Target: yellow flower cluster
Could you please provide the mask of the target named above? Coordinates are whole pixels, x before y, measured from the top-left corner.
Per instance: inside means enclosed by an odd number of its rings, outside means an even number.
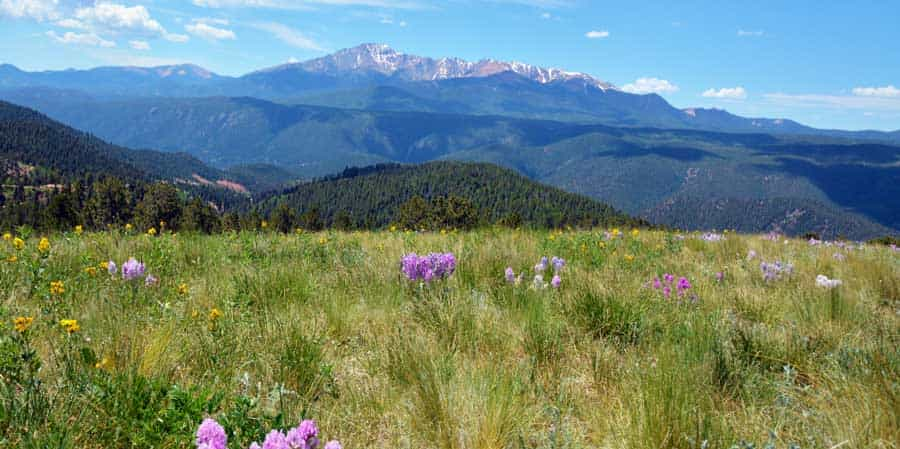
[[[65,292],[64,283],[61,281],[52,281],[50,284],[50,293],[53,295],[61,295]]]
[[[83,233],[83,226],[81,225],[76,225],[74,229],[75,234],[80,235]]]
[[[208,317],[209,321],[214,322],[221,318],[223,314],[219,309],[214,307],[209,312]]]
[[[73,319],[64,319],[59,321],[60,326],[68,333],[71,334],[78,332],[81,328],[77,321]]]
[[[22,333],[26,332],[32,324],[35,318],[31,317],[27,317],[21,316],[23,317],[18,317],[13,320],[14,328],[17,332]]]
[[[97,369],[101,369],[108,370],[112,369],[113,365],[112,360],[104,356],[101,360],[96,363],[95,363],[94,367]]]
[[[11,241],[12,239],[12,234],[8,232],[7,232],[3,234],[2,239],[5,241]]]
[[[45,237],[42,237],[38,245],[38,251],[43,254],[45,254],[49,252],[51,248],[51,245],[49,239]]]
[[[155,236],[157,233],[157,232],[156,228],[152,227],[148,229],[147,234],[147,235],[151,236]]]
[[[186,296],[188,294],[189,290],[188,285],[185,283],[181,283],[178,287],[177,292],[178,290],[178,294],[182,296]]]
[[[97,268],[93,266],[88,266],[90,267],[86,267],[84,271],[87,275],[91,277],[95,277],[97,274]]]
[[[13,247],[17,250],[22,251],[25,247],[25,241],[18,237],[13,240]]]

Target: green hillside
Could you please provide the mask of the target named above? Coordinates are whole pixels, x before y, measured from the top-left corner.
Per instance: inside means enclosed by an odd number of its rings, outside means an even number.
[[[403,220],[404,209],[415,196],[426,200],[417,208],[427,216],[427,202],[453,198],[459,198],[472,207],[474,222],[467,224],[490,224],[502,222],[515,226],[560,227],[567,225],[591,226],[632,225],[642,224],[597,201],[537,183],[510,170],[487,164],[448,162],[433,162],[411,166],[389,164],[359,169],[348,169],[339,175],[322,180],[301,184],[263,202],[260,207],[263,215],[271,215],[280,205],[286,205],[300,215],[314,209],[324,224],[330,226],[341,220],[355,227],[383,227]]]

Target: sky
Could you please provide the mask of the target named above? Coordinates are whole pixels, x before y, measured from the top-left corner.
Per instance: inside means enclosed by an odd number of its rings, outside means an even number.
[[[586,73],[634,93],[657,93],[677,107],[713,107],[750,117],[789,118],[818,128],[899,130],[900,121],[900,1],[725,0],[635,1],[573,0],[47,0],[0,0],[0,62],[13,64],[25,70],[51,70],[116,65],[151,66],[190,62],[223,75],[237,75],[291,61],[302,61],[367,42],[385,43],[401,52],[433,57],[454,56],[472,60],[487,58],[516,61]]]

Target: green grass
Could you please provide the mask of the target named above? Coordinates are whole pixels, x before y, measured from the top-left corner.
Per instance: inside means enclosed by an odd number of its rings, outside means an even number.
[[[324,436],[340,439],[346,448],[671,448],[792,447],[898,448],[900,430],[900,253],[874,246],[851,250],[731,234],[717,243],[647,231],[604,241],[602,231],[541,232],[488,229],[466,233],[369,233],[176,235],[146,236],[118,232],[50,235],[50,253],[40,254],[36,235],[19,252],[6,240],[0,248],[0,447],[47,448],[189,448],[202,417],[213,416],[228,429],[232,448],[244,448],[272,428],[292,426],[302,417],[316,419]],[[459,265],[452,278],[423,287],[400,278],[399,257],[409,252],[453,251]],[[94,277],[85,270],[111,258],[120,264],[134,255],[161,281],[154,287],[128,284],[98,268]],[[542,255],[567,258],[561,289],[530,289],[532,268]],[[698,300],[664,298],[647,283],[664,272],[689,277]],[[771,284],[763,281],[757,260],[746,260],[751,248],[767,261],[793,262],[794,274]],[[815,287],[817,273],[844,281],[834,292]],[[507,266],[527,275],[520,286],[506,285],[502,273]],[[15,332],[12,321],[19,316],[35,317],[26,333]],[[81,329],[69,336],[57,321],[76,318]],[[65,284],[62,295],[50,293],[51,280]],[[839,250],[848,255],[843,262],[832,257]]]

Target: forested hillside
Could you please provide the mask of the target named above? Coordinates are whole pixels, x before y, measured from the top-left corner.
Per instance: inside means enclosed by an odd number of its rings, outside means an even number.
[[[296,186],[262,203],[259,208],[263,214],[276,214],[285,209],[299,212],[297,220],[305,225],[316,224],[343,227],[381,227],[394,224],[407,228],[471,227],[477,225],[500,223],[512,226],[528,226],[537,227],[637,225],[645,223],[630,218],[607,205],[588,198],[537,183],[510,170],[493,165],[452,162],[434,162],[413,166],[388,164],[359,169],[348,169],[336,176]]]

